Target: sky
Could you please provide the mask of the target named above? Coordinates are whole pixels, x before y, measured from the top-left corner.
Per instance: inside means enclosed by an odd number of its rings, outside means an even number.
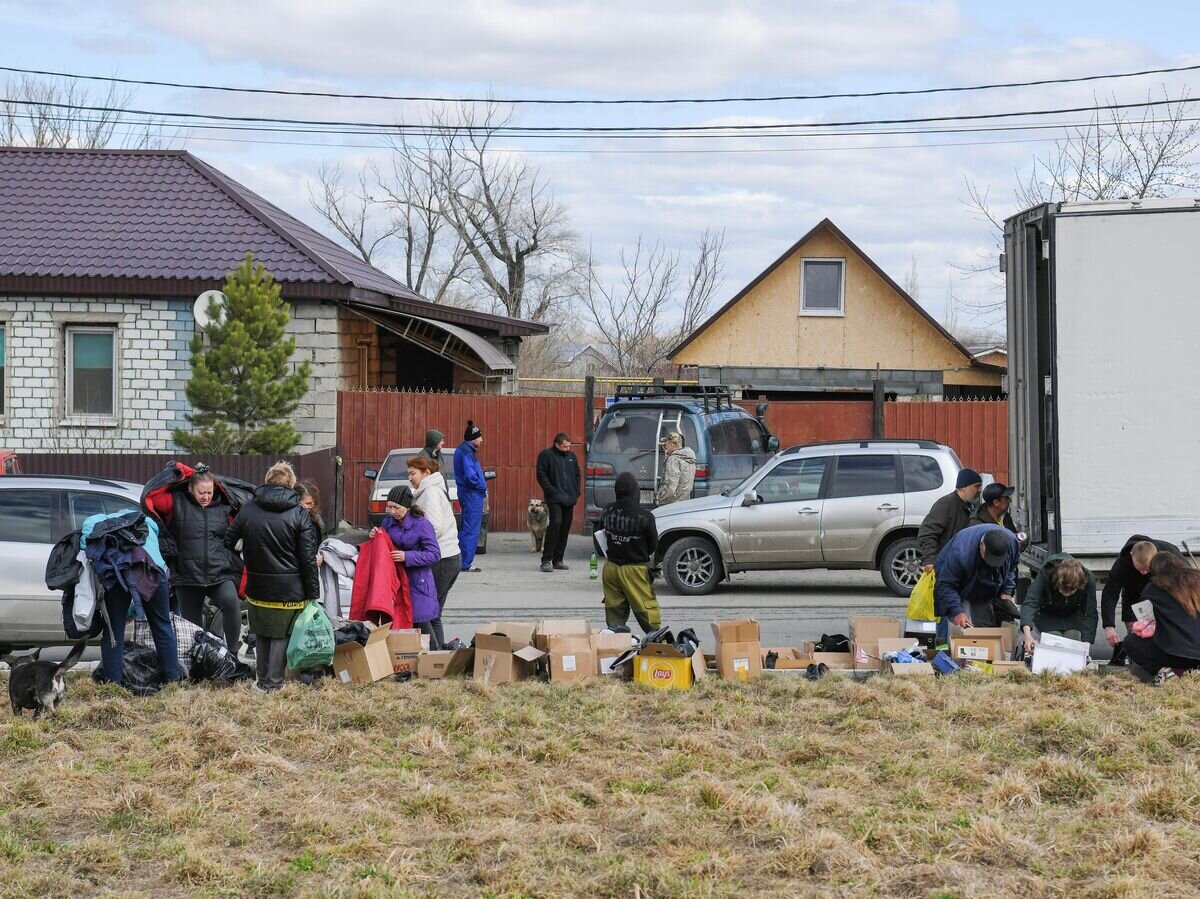
[[[37,4],[0,0],[2,65],[151,80],[385,94],[603,99],[772,95],[906,89],[1078,76],[1200,63],[1194,39],[1200,25],[1200,3],[1122,4],[1107,2],[970,3],[947,0],[718,3],[707,0],[567,0],[473,0],[436,4],[382,0],[206,0],[43,0]],[[601,262],[609,265],[641,236],[686,252],[705,228],[726,231],[725,278],[714,305],[731,297],[817,222],[828,216],[899,283],[916,264],[921,304],[943,319],[950,290],[961,300],[960,321],[975,307],[997,300],[996,281],[961,271],[996,256],[993,233],[967,206],[967,178],[989,191],[999,212],[1015,212],[1012,190],[1035,156],[1050,151],[1060,130],[964,134],[586,141],[513,139],[503,145],[535,162],[569,211],[571,227]],[[1087,106],[1096,94],[1123,102],[1145,100],[1147,91],[1177,97],[1197,72],[1095,82],[923,96],[716,105],[520,107],[514,120],[521,125],[695,125],[735,123],[814,123]],[[309,191],[323,163],[354,173],[371,160],[386,161],[389,150],[362,138],[239,134],[223,137],[192,131],[184,146],[295,215],[328,232],[309,204]],[[383,122],[428,120],[427,104],[239,95],[140,86],[131,106],[147,109]]]

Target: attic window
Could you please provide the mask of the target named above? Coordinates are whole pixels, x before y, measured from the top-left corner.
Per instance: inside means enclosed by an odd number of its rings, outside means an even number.
[[[845,259],[804,259],[802,263],[801,294],[800,314],[804,315],[825,316],[844,316],[844,283]]]

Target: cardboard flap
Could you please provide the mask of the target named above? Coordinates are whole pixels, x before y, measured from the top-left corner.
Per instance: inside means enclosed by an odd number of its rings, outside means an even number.
[[[725,642],[754,642],[760,640],[760,627],[758,621],[754,619],[738,619],[712,622],[711,627],[714,637],[718,643]]]
[[[906,651],[918,645],[918,641],[911,638],[883,638],[878,641],[878,654],[881,658],[886,653],[891,652]]]
[[[886,638],[897,638],[903,636],[903,623],[899,618],[887,616],[852,616],[850,620],[849,635],[851,642],[873,643]]]
[[[500,634],[508,636],[514,644],[527,645],[533,643],[536,627],[533,623],[525,622],[504,622],[491,622],[478,630],[476,634],[483,633],[491,635]]]
[[[589,636],[591,632],[591,627],[585,619],[543,619],[537,623],[537,635],[546,637],[557,636],[580,635]]]
[[[387,639],[389,651],[393,653],[419,653],[423,650],[421,634],[418,630],[399,630],[389,632]]]
[[[590,639],[593,647],[598,653],[603,654],[615,652],[619,654],[637,645],[636,641],[631,634],[613,633],[598,633],[591,635]]]
[[[380,627],[373,629],[369,634],[365,646],[370,646],[381,641],[386,641],[391,633],[387,627]]]
[[[516,658],[526,662],[534,662],[544,657],[546,653],[532,646],[524,646],[514,650],[512,654]]]
[[[475,647],[477,652],[490,652],[509,653],[513,651],[513,642],[509,636],[480,632],[475,635]]]
[[[592,637],[579,634],[575,635],[568,635],[550,636],[546,638],[545,651],[552,655],[556,655],[568,653],[591,653],[593,649]]]
[[[892,674],[898,676],[934,676],[934,671],[933,666],[927,662],[915,662],[913,663],[893,663],[890,668]]]
[[[677,659],[686,658],[683,654],[676,650],[672,645],[664,643],[650,643],[641,649],[638,654],[643,656],[665,658]]]

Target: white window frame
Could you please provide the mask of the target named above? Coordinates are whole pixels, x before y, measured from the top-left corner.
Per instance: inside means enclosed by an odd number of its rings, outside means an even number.
[[[845,258],[839,257],[812,257],[801,260],[800,284],[800,315],[805,316],[832,317],[845,317],[845,296],[846,262]],[[838,263],[840,271],[838,305],[838,309],[806,309],[805,304],[806,267],[808,263]]]
[[[119,361],[119,327],[114,324],[69,324],[65,326],[64,339],[64,359],[65,398],[66,404],[64,418],[71,423],[112,424],[118,420],[120,409],[119,404],[120,384]],[[74,379],[73,375],[74,357],[73,346],[74,334],[109,334],[113,345],[113,373],[112,410],[111,414],[91,414],[76,412],[74,408]]]

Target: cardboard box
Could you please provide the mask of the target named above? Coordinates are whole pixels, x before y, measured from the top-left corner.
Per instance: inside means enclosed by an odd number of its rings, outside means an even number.
[[[764,671],[777,670],[805,670],[812,661],[811,656],[799,649],[792,647],[763,648],[761,657]],[[777,656],[773,669],[766,668],[767,655],[774,652]]]
[[[951,657],[957,661],[966,660],[985,661],[989,662],[1003,660],[1005,655],[1000,637],[977,637],[956,636],[951,638]]]
[[[695,681],[705,676],[706,670],[703,654],[697,652],[690,658],[684,656],[669,644],[656,643],[645,646],[633,659],[633,681],[656,689],[673,690],[683,690],[690,689]]]
[[[1030,670],[1023,661],[1016,661],[1000,660],[992,663],[993,672],[997,676],[1013,673],[1026,673]]]
[[[481,628],[477,632],[491,635],[500,634],[507,636],[513,641],[514,645],[534,645],[535,641],[536,627],[532,622],[515,622],[493,621]]]
[[[716,643],[716,666],[718,674],[722,679],[747,681],[756,679],[762,672],[761,644],[759,623],[754,618],[713,622],[711,627]]]
[[[831,672],[838,671],[845,672],[854,671],[854,654],[850,652],[843,653],[821,652],[815,651],[815,641],[806,641],[805,646],[805,653],[809,658],[811,664],[825,664]]]
[[[1034,674],[1044,671],[1050,671],[1058,673],[1072,673],[1086,670],[1091,646],[1087,643],[1073,640],[1053,634],[1042,634],[1033,651],[1032,670]]]
[[[897,676],[933,676],[935,672],[932,665],[927,662],[914,662],[912,663],[888,663],[887,668],[888,673]]]
[[[949,633],[951,637],[959,636],[979,639],[994,638],[1001,641],[1004,660],[1010,658],[1016,645],[1017,631],[1015,624],[1010,623],[1000,627],[992,628],[961,628],[956,625],[951,624]]]
[[[546,642],[549,664],[549,678],[551,682],[569,684],[598,675],[598,667],[592,642],[591,635],[577,634],[548,636]]]
[[[879,643],[881,639],[903,638],[903,622],[898,618],[887,616],[851,616],[850,621],[850,636],[854,670],[880,670],[882,665],[880,658]]]
[[[358,684],[371,683],[393,674],[392,659],[388,646],[389,629],[385,627],[371,629],[365,646],[355,642],[345,643],[335,647],[333,666],[336,677],[344,684]]]
[[[422,679],[437,679],[464,675],[471,669],[475,652],[473,648],[463,648],[458,650],[425,652],[419,655],[417,662],[417,676]]]
[[[543,651],[548,651],[548,641],[551,637],[560,636],[574,636],[581,635],[591,637],[591,627],[585,619],[543,619],[537,623],[535,636],[531,643],[537,648]]]
[[[389,633],[387,639],[388,650],[392,660],[393,672],[398,673],[408,672],[414,676],[418,676],[417,661],[421,652],[429,652],[429,636],[421,634],[419,630],[411,629],[409,630],[394,630]]]
[[[546,653],[527,643],[522,643],[503,633],[492,633],[480,631],[475,635],[474,677],[479,681],[494,684],[502,684],[532,677],[537,674],[539,663],[545,658]],[[533,638],[533,626],[529,624],[528,637]],[[526,633],[521,629],[520,634]]]
[[[614,668],[613,663],[616,659],[633,647],[637,645],[637,641],[631,634],[617,633],[598,633],[590,635],[593,653],[596,663],[596,674],[600,675],[621,677],[629,673],[628,667]]]

